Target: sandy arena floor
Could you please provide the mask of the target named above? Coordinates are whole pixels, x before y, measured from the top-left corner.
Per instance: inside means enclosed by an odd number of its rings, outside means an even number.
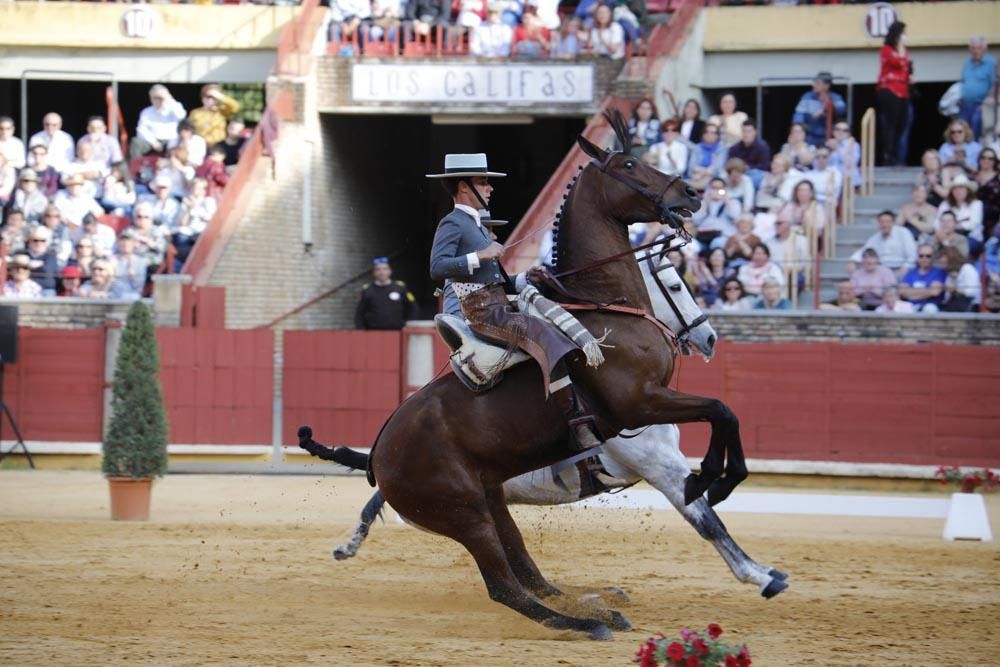
[[[370,490],[361,477],[171,476],[156,483],[151,522],[143,524],[109,522],[106,482],[97,472],[4,471],[0,474],[0,663],[12,665],[94,665],[125,664],[200,665],[629,665],[637,646],[650,634],[720,622],[730,639],[748,642],[757,666],[996,665],[1000,648],[1000,548],[997,543],[946,543],[940,539],[942,521],[804,517],[734,514],[724,518],[735,538],[752,556],[790,573],[791,589],[766,602],[753,587],[737,583],[719,557],[675,513],[561,508],[520,508],[515,511],[530,551],[552,582],[569,587],[620,585],[631,595],[631,604],[620,608],[637,629],[599,643],[551,632],[490,601],[471,558],[455,543],[389,521],[376,525],[358,559],[335,563],[329,552],[347,533]],[[987,497],[995,535],[1000,535],[1000,497]]]

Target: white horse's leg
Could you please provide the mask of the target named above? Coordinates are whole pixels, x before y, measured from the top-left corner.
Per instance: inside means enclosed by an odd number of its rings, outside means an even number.
[[[372,524],[381,514],[385,501],[380,491],[376,490],[373,496],[363,508],[359,522],[350,540],[345,544],[340,545],[334,548],[332,554],[336,560],[344,560],[355,556],[367,537]]]
[[[770,598],[787,588],[786,575],[753,560],[732,539],[721,520],[703,497],[687,506],[684,501],[684,482],[690,470],[679,448],[679,429],[674,425],[652,426],[633,439],[613,438],[603,445],[608,459],[637,473],[663,494],[674,507],[697,531],[702,537],[713,544],[739,581],[756,584],[764,597]],[[609,472],[617,474],[609,464]]]

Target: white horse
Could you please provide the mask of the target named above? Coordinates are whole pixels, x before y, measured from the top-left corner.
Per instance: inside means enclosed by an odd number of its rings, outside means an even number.
[[[704,498],[699,498],[687,506],[684,501],[684,482],[691,471],[679,447],[679,429],[673,424],[654,426],[634,432],[627,432],[604,443],[599,457],[607,474],[631,484],[644,480],[660,491],[701,536],[713,544],[738,580],[758,586],[761,596],[771,598],[788,587],[785,574],[753,560],[731,538],[721,520]],[[657,273],[663,289],[657,285],[648,260],[640,262],[656,317],[677,334],[682,352],[690,354],[690,345],[699,350],[707,363],[713,355],[717,336],[675,268],[667,259],[658,264]],[[508,504],[554,505],[572,503],[601,492],[587,491],[575,466],[571,463],[556,472],[559,466],[535,471],[508,480],[503,486]],[[334,549],[333,556],[340,561],[356,555],[384,504],[381,493],[377,490],[363,510],[360,521],[349,542]]]

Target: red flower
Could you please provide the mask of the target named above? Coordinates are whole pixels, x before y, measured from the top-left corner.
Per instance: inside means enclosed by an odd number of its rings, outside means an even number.
[[[685,665],[685,667],[701,667],[700,659],[696,656],[692,655],[687,658]]]
[[[738,667],[738,660],[735,656],[727,655],[725,658],[725,664],[724,662],[725,667]]]
[[[710,651],[709,647],[706,644],[703,639],[699,638],[692,642],[692,647],[697,654],[703,655],[707,655]]]
[[[675,661],[679,661],[684,658],[685,649],[683,645],[677,642],[672,642],[667,648],[667,657]]]
[[[707,628],[707,632],[711,639],[716,640],[720,637],[723,632],[721,626],[715,623],[710,623]]]

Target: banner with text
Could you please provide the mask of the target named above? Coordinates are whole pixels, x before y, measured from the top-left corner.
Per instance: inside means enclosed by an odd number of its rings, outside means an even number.
[[[594,65],[526,64],[481,65],[475,64],[372,64],[354,63],[352,70],[352,93],[354,102],[502,103],[507,104],[544,103],[563,104],[588,104],[594,102]]]

